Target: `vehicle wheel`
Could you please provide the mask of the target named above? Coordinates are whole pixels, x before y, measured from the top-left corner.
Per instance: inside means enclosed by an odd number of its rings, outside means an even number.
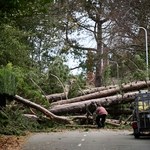
[[[140,136],[140,134],[137,129],[134,129],[134,136],[137,140]]]

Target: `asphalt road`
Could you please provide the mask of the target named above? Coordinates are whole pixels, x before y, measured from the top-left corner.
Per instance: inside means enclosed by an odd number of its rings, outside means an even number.
[[[109,130],[102,129],[98,130],[90,130],[86,132],[84,131],[66,131],[60,132],[42,133],[36,134],[30,137],[25,144],[23,148],[23,150],[150,150],[150,137],[142,137],[139,139],[134,139],[134,136],[132,135],[132,131],[114,130]]]

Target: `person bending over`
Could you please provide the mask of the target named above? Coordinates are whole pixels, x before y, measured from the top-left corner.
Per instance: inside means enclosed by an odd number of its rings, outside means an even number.
[[[97,105],[96,114],[96,123],[99,129],[100,128],[104,128],[105,126],[106,117],[108,114],[108,113],[104,107],[100,104]]]

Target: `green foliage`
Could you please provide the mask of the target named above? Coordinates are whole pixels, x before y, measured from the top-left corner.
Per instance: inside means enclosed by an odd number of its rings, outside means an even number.
[[[141,74],[140,72],[144,72],[146,69],[145,55],[144,57],[142,53],[142,55],[138,54],[136,55],[135,56],[133,60],[131,60],[131,61],[134,67],[135,71],[139,72]]]
[[[63,64],[63,62],[62,58],[58,57],[56,57],[52,63],[51,61],[51,64],[49,66],[49,70],[48,70],[49,72],[47,81],[49,86],[49,90],[48,88],[46,92],[50,93],[48,94],[52,93],[56,93],[63,92],[64,90],[64,88],[63,87],[65,82],[67,82],[67,79],[68,81],[70,75],[69,74],[69,70],[68,66]]]
[[[42,105],[43,105],[48,108],[49,104],[45,97],[42,96],[45,95],[45,91],[43,91],[43,87],[42,87],[41,83],[44,83],[44,81],[46,77],[46,76],[43,75],[44,77],[41,78],[42,75],[40,73],[35,70],[31,70],[31,71],[25,69],[25,70],[18,67],[18,69],[16,66],[15,71],[16,75],[18,79],[17,86],[17,94],[18,94],[26,98],[30,99],[30,100]]]
[[[44,6],[49,3],[53,1],[51,0],[27,0],[29,1],[23,0],[1,0],[0,3],[0,15],[2,19],[2,21],[7,21],[11,19],[15,20],[16,18],[22,16],[20,17],[26,16],[30,16],[37,13],[38,12],[44,12],[46,11]]]
[[[105,68],[103,76],[103,79],[104,85],[109,85],[110,84],[111,70],[110,66],[106,67],[108,68]]]
[[[13,71],[12,64],[10,63],[8,63],[7,66],[1,69],[0,70],[0,94],[2,94],[15,95],[16,91],[16,87],[17,81],[16,77]]]
[[[134,81],[135,80],[145,80],[146,78],[146,72],[141,70],[136,70],[133,74]]]
[[[135,58],[130,58],[125,62],[130,68],[129,72],[128,70],[127,72],[126,69],[124,74],[126,74],[126,76],[124,76],[124,80],[129,81],[141,80],[145,80],[146,78],[146,64],[144,60],[142,55],[139,54],[138,56],[138,54],[133,57]],[[123,67],[125,66],[120,66]]]
[[[68,97],[68,98],[72,98],[77,96],[80,90],[80,89],[76,80],[73,80],[69,88]]]
[[[0,35],[1,33],[0,40],[0,57],[1,57],[0,61],[0,65],[5,65],[10,62],[14,65],[24,67],[30,64],[29,50],[29,46],[26,43],[27,33],[23,31],[22,31],[16,27],[15,27],[11,25],[6,24],[2,24],[1,26],[0,24]]]
[[[146,78],[146,65],[143,59],[142,60],[142,56],[138,55],[135,55],[135,60],[133,60],[137,63],[136,64],[137,67],[133,74],[133,78],[136,80],[145,80]]]
[[[7,66],[0,69],[0,94],[2,94],[15,95],[16,93],[26,98],[32,99],[32,101],[33,101],[40,104],[48,107],[49,105],[48,101],[43,97],[44,93],[44,90],[43,92],[41,87],[40,89],[40,83],[42,83],[44,79],[45,76],[46,79],[46,76],[45,75],[41,80],[40,77],[41,76],[40,74],[36,72],[36,70],[29,71],[25,69],[23,69],[19,67],[13,67],[11,63],[9,63],[6,65]]]
[[[30,129],[34,126],[35,126],[34,122],[27,121],[27,119],[23,118],[21,114],[18,109],[14,111],[14,110],[7,108],[8,109],[4,109],[0,111],[0,126],[1,126],[0,130],[0,134],[9,134],[9,135],[13,134],[20,135],[20,134],[24,134],[25,131]]]
[[[70,80],[69,90],[68,88],[69,92],[68,90],[68,98],[72,98],[78,96],[78,94],[82,92],[82,89],[84,89],[86,84],[86,83],[82,75],[76,75],[78,76],[73,76]]]
[[[53,128],[55,125],[55,123],[49,120],[45,120],[39,119],[42,121],[38,121],[32,120],[27,118],[22,115],[23,112],[21,107],[18,106],[18,108],[14,110],[15,109],[10,108],[6,108],[2,110],[0,110],[0,134],[15,135],[22,135],[26,133],[28,131],[33,131],[48,130],[49,128]]]

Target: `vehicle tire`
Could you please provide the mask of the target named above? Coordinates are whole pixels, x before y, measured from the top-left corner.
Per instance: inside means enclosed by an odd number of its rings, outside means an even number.
[[[137,129],[134,129],[134,136],[137,140],[140,136],[140,134]]]

